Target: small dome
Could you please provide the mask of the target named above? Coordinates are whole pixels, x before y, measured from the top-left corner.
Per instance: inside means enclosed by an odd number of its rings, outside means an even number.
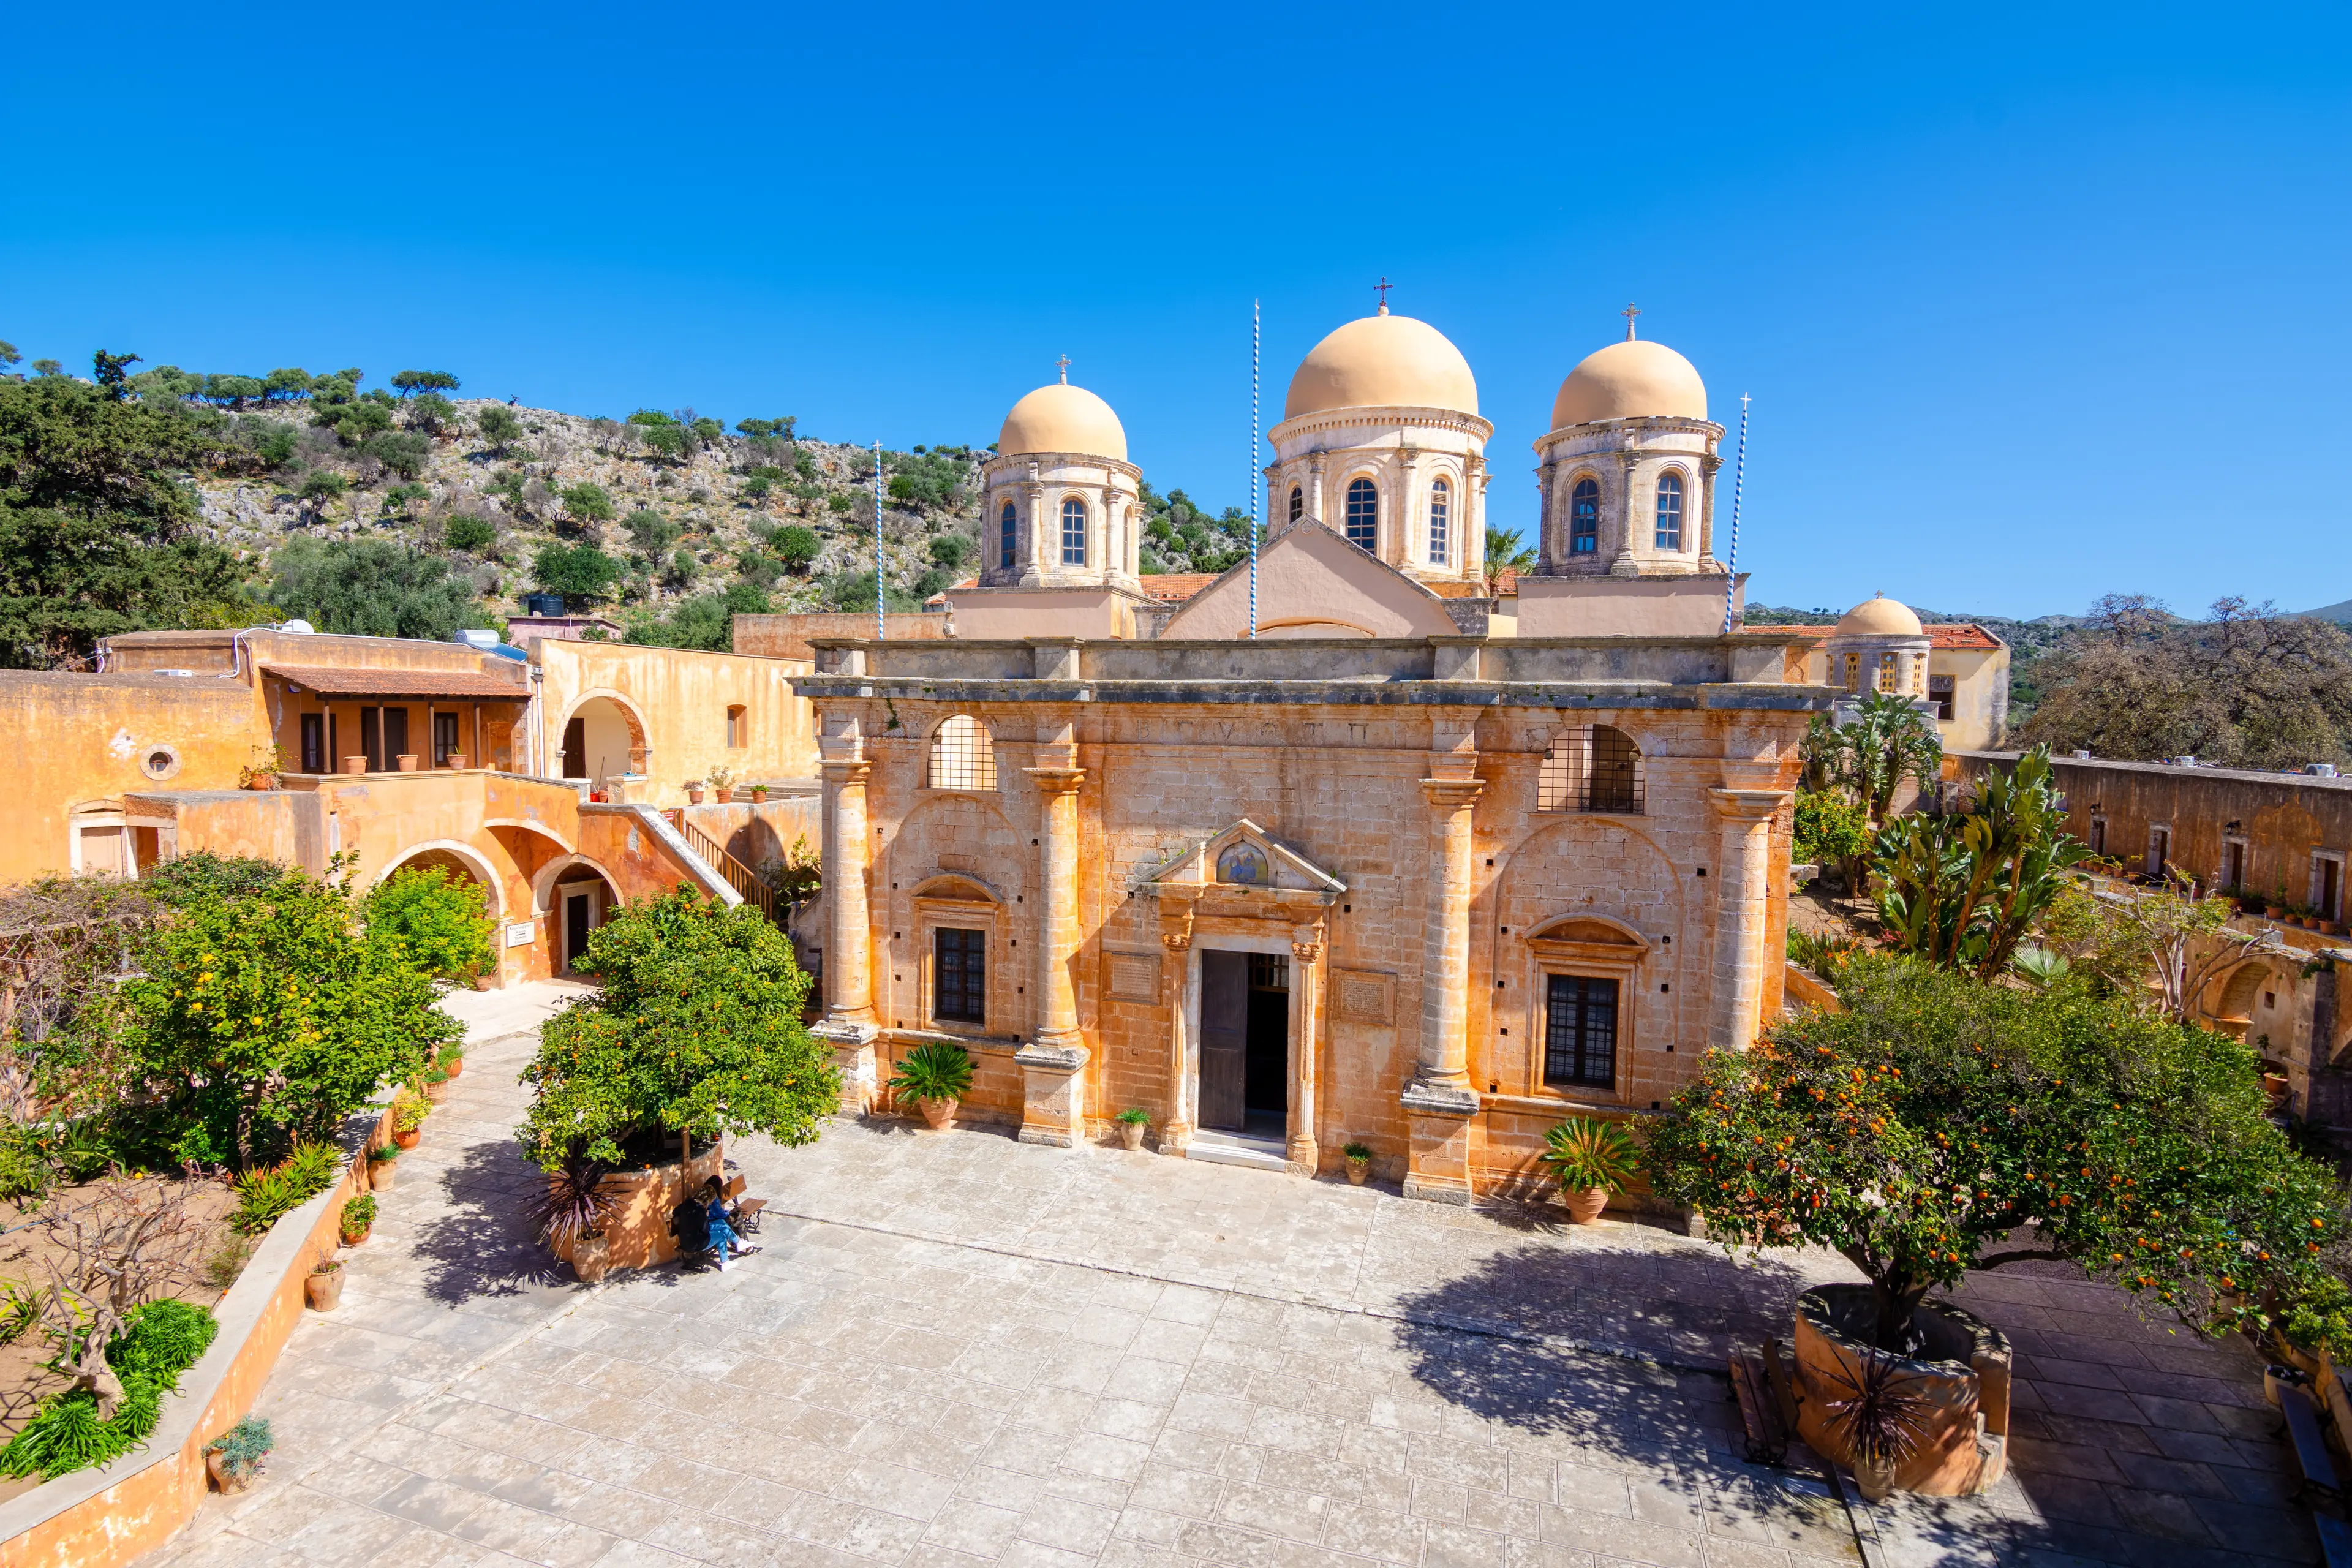
[[[1435,407],[1475,415],[1478,410],[1476,384],[1465,359],[1449,339],[1423,321],[1387,313],[1348,321],[1320,341],[1301,362],[1288,387],[1285,418],[1337,408],[1368,406]]]
[[[1123,427],[1113,409],[1097,395],[1063,382],[1041,386],[1017,401],[1001,427],[999,454],[1067,453],[1127,460],[1128,447]]]
[[[1921,623],[1914,612],[1901,603],[1880,595],[1853,607],[1839,621],[1832,633],[1832,637],[1920,637],[1926,635]]]
[[[1563,382],[1553,405],[1551,428],[1629,417],[1679,417],[1705,419],[1707,414],[1706,390],[1696,368],[1682,355],[1659,342],[1630,339],[1604,347],[1583,359]]]

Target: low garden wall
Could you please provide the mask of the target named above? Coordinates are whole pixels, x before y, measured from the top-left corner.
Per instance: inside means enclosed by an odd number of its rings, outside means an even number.
[[[165,1398],[161,1420],[143,1448],[97,1468],[68,1474],[0,1504],[0,1568],[116,1568],[163,1544],[192,1521],[207,1487],[205,1447],[247,1414],[305,1308],[305,1281],[317,1263],[336,1254],[341,1205],[369,1189],[363,1149],[331,1188],[278,1219],[255,1251],[233,1287],[213,1310],[220,1329],[210,1349],[181,1379],[179,1394]],[[381,1111],[364,1148],[391,1141],[391,1110]]]
[[[677,1244],[669,1230],[668,1214],[680,1200],[677,1162],[608,1174],[600,1189],[614,1199],[615,1213],[605,1227],[611,1269],[643,1268],[671,1261],[677,1257]],[[688,1173],[688,1190],[698,1190],[705,1181],[715,1176],[724,1182],[723,1142],[714,1141],[693,1155]],[[572,1262],[572,1249],[568,1238],[551,1248],[564,1262]]]

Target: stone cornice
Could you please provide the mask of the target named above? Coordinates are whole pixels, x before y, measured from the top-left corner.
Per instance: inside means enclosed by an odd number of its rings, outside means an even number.
[[[1644,416],[1559,426],[1543,435],[1531,443],[1533,451],[1540,458],[1548,458],[1550,448],[1567,440],[1619,434],[1684,433],[1702,436],[1711,443],[1719,441],[1726,433],[1726,427],[1711,421],[1669,416]]]
[[[1077,481],[1038,479],[1032,479],[1025,470],[1032,466],[1042,468],[1096,468],[1140,481],[1141,468],[1130,462],[1098,455],[1074,453],[1023,453],[992,458],[982,468],[983,484],[992,489],[1004,483],[1038,483],[1042,484],[1101,483],[1097,480]],[[1020,465],[1023,471],[1015,474],[1010,465]],[[1004,466],[1004,473],[999,474],[1000,466]]]
[[[1462,411],[1431,407],[1364,405],[1318,411],[1283,420],[1266,432],[1266,442],[1278,447],[1290,437],[1357,426],[1373,426],[1402,431],[1410,426],[1457,431],[1474,437],[1482,443],[1493,437],[1493,424],[1480,416]]]
[[[874,699],[951,704],[1025,703],[1083,704],[1091,707],[1184,705],[1255,707],[1462,708],[1504,709],[1813,711],[1832,706],[1831,689],[1782,684],[1717,682],[1685,684],[1659,681],[1503,682],[1422,679],[1371,682],[1352,680],[1104,679],[1044,681],[1023,679],[803,676],[793,681],[796,695],[814,700]]]

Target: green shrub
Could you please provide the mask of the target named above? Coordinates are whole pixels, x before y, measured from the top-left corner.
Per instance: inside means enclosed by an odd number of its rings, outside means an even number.
[[[1862,856],[1869,847],[1868,820],[1865,809],[1841,790],[1800,791],[1795,795],[1793,851],[1796,860],[1802,863],[1842,864]]]
[[[911,1101],[960,1100],[970,1091],[975,1067],[969,1053],[960,1045],[930,1043],[916,1046],[900,1063],[888,1086],[896,1097]]]
[[[491,940],[497,922],[488,910],[482,889],[471,879],[443,867],[404,868],[377,885],[364,898],[361,910],[372,934],[380,931],[399,943],[409,961],[430,974],[449,981],[469,981],[492,967],[496,957]]]
[[[1352,1161],[1369,1161],[1372,1156],[1373,1152],[1370,1146],[1360,1141],[1351,1141],[1344,1145],[1341,1152],[1345,1159]]]
[[[322,1142],[299,1143],[288,1158],[275,1165],[245,1173],[235,1181],[241,1200],[231,1219],[232,1226],[248,1236],[258,1236],[269,1229],[278,1218],[332,1184],[339,1170],[335,1146]]]
[[[478,555],[488,550],[497,541],[496,526],[486,519],[473,516],[459,516],[451,519],[445,529],[444,542],[449,549]]]
[[[268,1418],[248,1415],[239,1420],[228,1432],[207,1446],[207,1453],[217,1452],[222,1456],[223,1468],[233,1478],[242,1479],[251,1475],[260,1463],[274,1448],[274,1433]]]
[[[176,1390],[180,1376],[204,1354],[218,1330],[210,1311],[179,1300],[161,1300],[135,1307],[126,1316],[126,1329],[108,1345],[106,1358],[124,1386],[124,1394],[111,1420],[100,1420],[95,1394],[79,1388],[49,1397],[0,1453],[0,1473],[21,1479],[37,1474],[47,1479],[101,1464],[141,1447],[160,1419],[162,1395]]]
[[[1140,1108],[1129,1108],[1117,1114],[1113,1120],[1122,1124],[1139,1125],[1149,1125],[1149,1112]]]
[[[805,572],[822,552],[822,541],[814,531],[801,525],[791,525],[777,531],[771,542],[772,552],[787,569],[795,573]]]
[[[351,1199],[342,1205],[338,1221],[339,1235],[348,1236],[359,1234],[371,1226],[377,1212],[377,1201],[371,1192]]]

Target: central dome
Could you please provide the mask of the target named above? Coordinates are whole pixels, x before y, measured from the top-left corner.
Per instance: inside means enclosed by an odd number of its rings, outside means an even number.
[[[1005,418],[997,446],[1001,455],[1061,453],[1108,458],[1124,462],[1129,453],[1122,424],[1109,405],[1096,394],[1063,382],[1041,386],[1019,400]]]
[[[1913,611],[1901,603],[1880,595],[1853,607],[1836,624],[1832,637],[1918,637],[1926,635],[1921,622]]]
[[[1338,408],[1370,406],[1434,407],[1477,415],[1475,381],[1461,352],[1441,332],[1420,320],[1383,312],[1347,322],[1325,337],[1303,360],[1290,383],[1286,402],[1285,418]]]
[[[1706,385],[1690,362],[1663,343],[1630,339],[1604,347],[1583,359],[1563,382],[1553,406],[1552,428],[1630,417],[1675,417],[1706,419],[1707,409]]]

